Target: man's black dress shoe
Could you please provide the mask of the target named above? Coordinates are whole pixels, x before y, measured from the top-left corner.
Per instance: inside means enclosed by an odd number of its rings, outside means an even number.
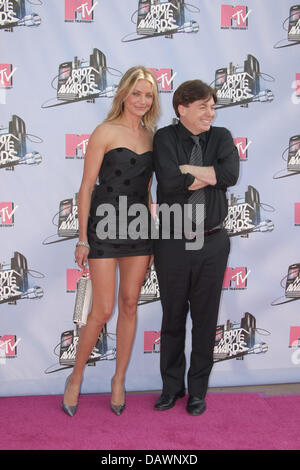
[[[192,415],[199,415],[203,413],[206,409],[206,403],[204,399],[199,399],[201,398],[195,397],[190,395],[188,399],[187,405],[186,408],[187,412]]]
[[[176,400],[179,398],[183,398],[185,395],[185,390],[182,390],[182,391],[178,393],[175,395],[170,395],[166,393],[163,392],[157,400],[154,406],[154,408],[161,411],[170,409],[175,406]]]

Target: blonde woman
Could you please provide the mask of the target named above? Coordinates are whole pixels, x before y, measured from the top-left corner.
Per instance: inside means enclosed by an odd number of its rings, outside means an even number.
[[[74,416],[77,408],[84,367],[104,325],[111,317],[115,296],[116,269],[119,265],[120,280],[118,298],[118,314],[116,339],[116,369],[112,380],[111,409],[119,416],[125,408],[125,375],[131,352],[135,333],[137,304],[141,287],[151,259],[152,251],[151,239],[123,239],[117,234],[108,239],[99,238],[98,223],[103,219],[99,213],[102,204],[109,204],[115,208],[117,218],[120,196],[126,196],[128,207],[136,203],[148,205],[152,175],[152,147],[153,131],[159,110],[158,93],[156,80],[152,72],[141,65],[128,70],[121,79],[110,111],[104,122],[96,127],[90,138],[85,158],[84,171],[78,197],[79,241],[76,246],[75,257],[78,267],[83,268],[88,261],[93,290],[93,302],[86,326],[81,327],[76,359],[72,374],[67,378],[62,406],[64,411],[70,416]],[[95,185],[98,178],[99,184]]]

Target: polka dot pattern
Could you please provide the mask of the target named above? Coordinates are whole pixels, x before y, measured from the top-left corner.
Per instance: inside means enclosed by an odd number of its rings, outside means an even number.
[[[124,147],[120,147],[105,153],[99,174],[99,183],[95,188],[92,198],[88,226],[88,238],[91,249],[90,248],[89,258],[115,258],[128,256],[149,255],[152,253],[152,241],[149,239],[140,238],[132,240],[128,235],[128,239],[119,238],[118,229],[118,223],[116,223],[117,230],[115,236],[108,235],[112,238],[99,238],[99,233],[101,236],[101,230],[97,230],[98,223],[108,216],[106,211],[103,216],[97,215],[97,210],[101,204],[112,204],[115,208],[115,212],[118,222],[120,202],[127,204],[127,210],[133,204],[137,203],[147,205],[148,195],[147,188],[153,171],[152,156],[152,152],[145,152],[140,155]],[[128,223],[135,217],[128,217]],[[150,226],[150,213],[149,215],[149,228]]]

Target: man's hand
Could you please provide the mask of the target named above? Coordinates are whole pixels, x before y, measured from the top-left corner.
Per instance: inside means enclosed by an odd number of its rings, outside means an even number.
[[[189,173],[195,177],[198,181],[204,183],[204,186],[200,186],[203,187],[209,185],[213,186],[217,183],[215,171],[213,166],[204,166],[190,165],[186,164],[184,165],[180,165],[179,167],[180,171],[184,174]],[[189,187],[190,190],[194,183]],[[200,189],[200,187],[198,188],[194,188],[196,189]]]
[[[185,174],[188,173],[188,169],[189,165],[185,164],[184,165],[180,165],[179,168],[181,172],[181,173]]]
[[[188,190],[192,190],[192,191],[200,189],[205,187],[209,185],[203,181],[199,180],[196,177],[194,181],[188,188]]]

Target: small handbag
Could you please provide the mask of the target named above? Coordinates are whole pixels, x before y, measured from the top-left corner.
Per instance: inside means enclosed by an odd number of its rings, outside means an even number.
[[[77,282],[77,287],[76,296],[74,309],[73,320],[74,323],[80,325],[86,325],[88,314],[90,313],[92,301],[92,282],[84,268],[83,274]]]

